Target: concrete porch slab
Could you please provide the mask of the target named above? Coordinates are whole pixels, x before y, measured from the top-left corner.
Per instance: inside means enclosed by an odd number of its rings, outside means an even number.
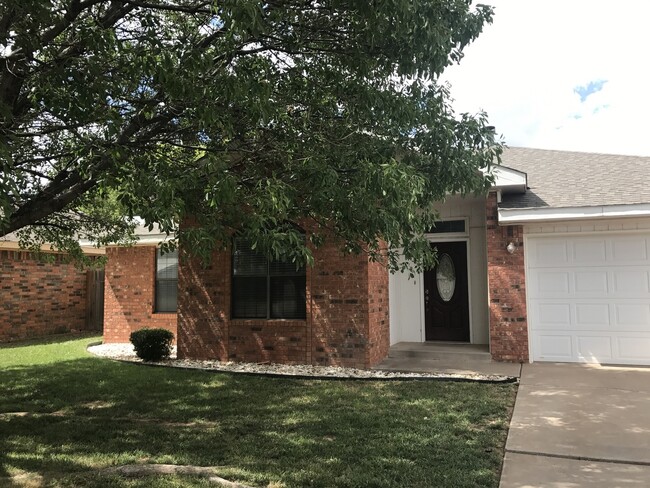
[[[475,374],[496,375],[516,377],[520,377],[521,367],[520,363],[506,363],[493,361],[486,345],[443,343],[420,343],[402,342],[391,346],[388,357],[373,369],[396,371],[455,374]]]

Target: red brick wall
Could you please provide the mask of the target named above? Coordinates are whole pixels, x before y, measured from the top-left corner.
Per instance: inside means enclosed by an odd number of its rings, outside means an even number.
[[[104,343],[120,343],[129,342],[130,332],[146,327],[153,328],[165,328],[177,335],[177,313],[154,313],[155,291],[155,272],[156,246],[135,246],[133,247],[109,247],[106,251],[108,260],[105,268]]]
[[[388,354],[390,343],[389,318],[389,275],[386,268],[382,263],[375,262],[368,265],[368,287],[369,309],[369,343],[367,363],[372,366],[382,361]]]
[[[230,306],[230,288],[224,278],[230,274],[230,257],[225,253],[214,253],[210,264],[204,268],[198,258],[191,258],[181,253],[179,262],[178,323],[178,356],[184,358],[228,360],[228,342]]]
[[[315,266],[306,270],[307,303],[306,320],[230,320],[230,252],[215,252],[209,266],[204,269],[196,259],[181,260],[179,273],[179,357],[294,364],[338,365],[356,367],[366,367],[384,359],[388,349],[388,272],[378,264],[369,264],[366,256],[342,256],[337,246],[328,244],[314,252]],[[379,287],[376,292],[369,293],[369,285]]]
[[[17,340],[85,329],[86,325],[86,273],[77,269],[73,264],[67,262],[64,255],[54,255],[54,263],[39,261],[32,253],[24,251],[0,250],[0,342]]]
[[[490,316],[490,346],[492,357],[496,360],[516,362],[528,362],[528,336],[527,321],[523,232],[523,226],[498,226],[498,218],[496,193],[490,192],[487,201],[487,245],[488,285]],[[506,247],[511,241],[517,247],[513,254],[508,253]]]
[[[336,245],[331,242],[314,251],[315,260],[311,280],[307,287],[311,289],[312,302],[311,335],[312,363],[318,365],[335,365],[351,367],[367,367],[366,353],[369,341],[368,332],[368,264],[367,257],[350,255],[344,256]]]
[[[230,288],[231,261],[229,252],[214,252],[210,265],[202,266],[199,259],[186,257],[181,259],[179,269],[179,358],[214,359],[222,361],[271,362],[277,363],[296,364],[309,364],[306,320],[230,320],[231,293]],[[307,269],[307,281],[311,270]],[[306,314],[309,318],[309,307]]]

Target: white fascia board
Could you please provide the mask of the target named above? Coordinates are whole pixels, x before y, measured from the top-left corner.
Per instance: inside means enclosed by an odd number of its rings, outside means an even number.
[[[169,236],[164,233],[159,234],[149,234],[145,235],[137,236],[133,245],[135,246],[152,245],[158,245],[166,241],[174,238],[174,236]],[[122,245],[116,244],[110,244],[105,247],[123,247]]]
[[[105,254],[105,249],[102,247],[98,248],[94,246],[89,243],[85,243],[80,241],[80,245],[84,254],[91,255],[100,255]],[[0,240],[0,250],[6,250],[25,251],[29,252],[29,249],[21,248],[19,245],[18,241],[8,240]],[[44,244],[40,246],[40,250],[44,252],[62,253],[62,251],[53,249],[50,244]]]
[[[169,236],[164,233],[151,233],[153,234],[140,235],[136,235],[135,238],[134,246],[147,245],[157,245],[175,237],[173,235]],[[90,247],[94,246],[93,245],[92,241],[86,240],[80,240],[79,242],[82,247],[86,246]],[[105,247],[123,247],[122,245],[116,244],[110,244]]]
[[[553,208],[546,207],[540,208],[514,208],[498,209],[498,219],[500,224],[513,224],[535,222],[544,222],[570,220],[580,220],[625,217],[650,217],[650,203],[644,203],[642,204],[616,205],[581,207],[575,207]]]
[[[164,233],[158,234],[152,234],[141,236],[137,236],[137,241],[135,245],[148,245],[155,244],[157,245],[163,242],[174,238],[174,235],[170,236]]]

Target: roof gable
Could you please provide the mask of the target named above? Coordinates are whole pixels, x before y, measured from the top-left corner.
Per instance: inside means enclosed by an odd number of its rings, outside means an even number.
[[[500,190],[502,194],[515,193],[525,193],[527,185],[527,174],[521,171],[501,165],[492,167],[491,173],[494,179],[493,189]]]

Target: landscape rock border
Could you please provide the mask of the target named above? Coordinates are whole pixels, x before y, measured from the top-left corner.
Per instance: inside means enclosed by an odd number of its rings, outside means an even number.
[[[132,344],[113,344],[93,343],[88,346],[87,351],[96,356],[119,361],[157,367],[171,367],[192,370],[283,378],[319,380],[368,380],[375,381],[400,380],[425,380],[467,382],[500,383],[516,383],[517,378],[503,375],[440,373],[430,373],[348,368],[332,366],[290,365],[267,363],[253,363],[231,362],[224,363],[216,360],[201,360],[177,359],[175,347],[170,358],[166,360],[155,362],[144,362],[136,356]]]

